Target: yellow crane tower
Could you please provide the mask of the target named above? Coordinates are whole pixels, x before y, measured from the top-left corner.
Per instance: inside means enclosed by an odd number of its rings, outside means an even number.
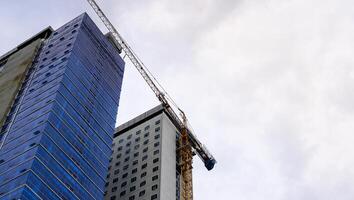
[[[184,200],[193,200],[192,164],[192,160],[195,153],[201,158],[204,163],[205,167],[209,170],[213,169],[216,161],[206,148],[196,137],[193,133],[191,128],[189,128],[187,118],[184,112],[176,105],[172,99],[144,64],[137,56],[132,49],[119,33],[98,5],[95,0],[86,0],[91,6],[109,31],[112,36],[115,43],[125,54],[130,60],[135,67],[152,90],[163,106],[165,110],[170,116],[174,124],[180,132],[179,143],[179,148],[176,153],[179,155],[182,180],[181,185],[181,194]],[[180,117],[175,113],[174,108],[178,110],[180,114]]]
[[[187,122],[186,116],[182,110],[180,110],[181,116],[183,121],[183,125],[179,139],[179,146],[180,148],[178,153],[179,153],[181,171],[182,179],[181,189],[182,196],[184,200],[192,200],[193,198],[192,169],[192,161],[193,157],[192,148],[189,139],[188,135]]]

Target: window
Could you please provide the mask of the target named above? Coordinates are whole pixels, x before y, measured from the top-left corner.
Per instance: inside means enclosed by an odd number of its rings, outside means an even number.
[[[144,169],[147,167],[147,163],[143,164],[141,168]]]
[[[119,143],[121,143],[125,140],[121,139],[120,138]]]
[[[68,188],[71,192],[74,192],[74,188],[72,187],[70,187],[72,186],[67,183],[65,183]]]
[[[157,199],[157,194],[155,194],[151,196],[151,200],[153,200]]]
[[[119,169],[116,169],[114,172],[115,175],[119,174]]]
[[[132,180],[131,181],[132,183],[136,181],[137,179],[138,178],[134,177],[130,179]]]
[[[145,190],[141,190],[143,191],[139,192],[139,197],[143,196],[145,194]]]
[[[123,160],[126,162],[129,161],[129,157],[127,157]]]
[[[159,154],[159,150],[155,150],[153,154],[155,155]]]
[[[140,137],[139,137],[135,139],[135,142],[139,142],[140,141]]]
[[[155,126],[156,125],[160,124],[160,120],[158,120],[155,122]]]
[[[120,164],[120,162],[116,162],[115,165],[115,166],[119,166]]]
[[[133,163],[133,165],[137,165],[138,164],[138,160],[134,160]]]
[[[0,74],[1,72],[4,68],[5,63],[6,65],[7,60],[4,60],[0,62]]]
[[[157,189],[158,188],[157,184],[155,185],[153,185],[152,188],[153,191]]]
[[[110,200],[116,200],[116,196],[111,196]]]
[[[130,149],[127,149],[125,153],[125,154],[129,154],[130,153]]]
[[[142,157],[142,161],[146,160],[148,157],[148,155],[146,155]]]
[[[149,140],[147,140],[149,139],[145,140],[143,144],[146,145],[148,144]]]
[[[139,149],[140,145],[138,144],[137,145],[136,144],[134,148],[135,150]]]
[[[143,153],[146,153],[148,151],[148,147],[147,147],[143,149]]]
[[[156,175],[152,177],[152,181],[154,181],[158,179],[158,175]]]
[[[129,166],[130,165],[125,165],[123,168],[123,170],[127,170]]]
[[[155,147],[159,146],[159,142],[155,142],[157,143],[154,143],[154,147]]]
[[[155,158],[153,161],[153,163],[157,163],[159,160],[159,158]]]
[[[136,133],[136,135],[139,135],[141,132],[141,130],[138,130]]]
[[[121,188],[122,188],[127,185],[127,182],[126,181],[121,184]]]
[[[153,172],[159,171],[158,170],[158,166],[157,166],[153,168]]]
[[[126,191],[122,191],[120,194],[120,196],[124,196],[126,193]]]
[[[147,173],[145,172],[144,171],[141,175],[141,178],[145,177]]]
[[[139,152],[135,152],[137,153],[134,153],[134,157],[138,157],[139,156]]]
[[[132,170],[132,174],[133,174],[137,172],[137,168],[136,168]]]
[[[131,142],[128,142],[126,145],[128,148],[131,144]]]
[[[130,195],[129,200],[134,200],[135,198],[134,194],[133,196],[131,196]]]
[[[120,146],[120,148],[119,146],[117,150],[120,151],[122,150],[122,146]]]
[[[140,187],[141,187],[145,185],[146,185],[146,181],[144,181],[140,183]]]
[[[158,128],[155,128],[155,132],[158,132],[160,129],[160,127],[156,127]]]
[[[121,156],[120,152],[119,155],[118,153],[116,157],[118,160]]]
[[[160,138],[160,134],[156,135],[155,136],[155,137],[153,138],[158,139]]]
[[[135,191],[136,187],[134,186],[133,186],[130,188],[130,192]]]
[[[117,187],[113,187],[111,191],[114,192],[118,191],[117,190]]]
[[[144,130],[147,130],[151,127],[149,125],[145,127]]]
[[[122,178],[126,178],[128,175],[128,173],[124,173],[126,174],[123,174]]]
[[[145,138],[149,136],[149,132],[148,132],[144,134],[144,138]]]
[[[114,178],[112,182],[114,183],[118,182],[118,178]]]

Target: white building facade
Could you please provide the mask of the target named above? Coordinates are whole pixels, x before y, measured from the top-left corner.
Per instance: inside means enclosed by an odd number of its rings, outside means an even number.
[[[179,171],[176,160],[176,144],[178,132],[161,105],[160,105],[119,126],[116,130],[112,146],[112,156],[110,162],[109,172],[107,178],[105,197],[106,200],[180,200],[179,195]]]

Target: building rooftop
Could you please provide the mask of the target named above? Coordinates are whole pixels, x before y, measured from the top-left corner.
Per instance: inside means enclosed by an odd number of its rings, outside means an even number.
[[[164,109],[162,105],[159,105],[130,120],[117,127],[115,131],[114,138],[125,132],[130,129],[138,125],[143,123],[148,120],[164,112]]]
[[[0,62],[6,59],[16,52],[23,48],[34,41],[40,38],[47,39],[51,34],[54,30],[49,26],[41,31],[30,38],[26,40],[13,49],[6,53],[0,57]]]

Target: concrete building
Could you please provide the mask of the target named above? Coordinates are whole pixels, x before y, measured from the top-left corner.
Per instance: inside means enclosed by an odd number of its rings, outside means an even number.
[[[48,38],[53,31],[50,27],[45,29],[31,38],[19,45],[15,48],[4,55],[0,57],[0,103],[0,128],[4,123],[6,117],[15,101],[17,95],[21,95],[22,91],[20,88],[27,83],[26,80],[26,76],[32,65],[32,63],[36,56],[42,40]]]
[[[50,28],[27,42],[1,58],[0,75],[1,113],[3,124],[1,131],[0,152],[0,200],[7,200],[17,199],[25,200],[42,199],[46,200],[103,199],[105,185],[118,106],[124,69],[124,62],[118,54],[119,50],[115,48],[86,14],[83,14],[54,31]]]
[[[176,139],[179,134],[161,105],[160,105],[133,119],[119,126],[116,130],[112,147],[113,154],[110,160],[109,172],[107,178],[105,200],[179,200],[179,174],[176,159]]]

